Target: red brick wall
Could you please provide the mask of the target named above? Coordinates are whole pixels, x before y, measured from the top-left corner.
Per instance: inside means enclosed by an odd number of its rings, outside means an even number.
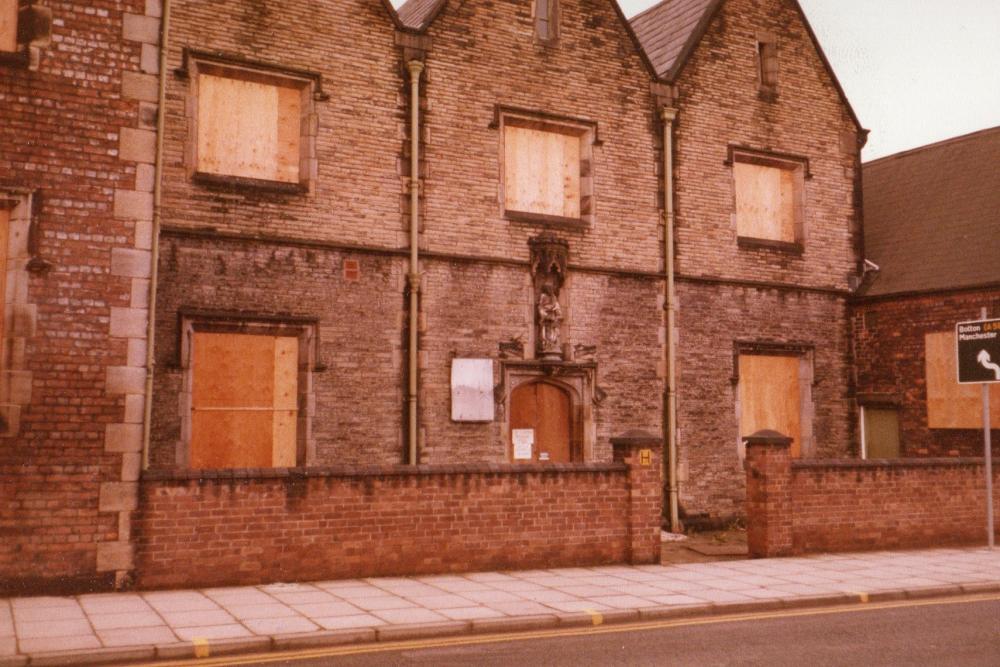
[[[852,322],[855,345],[856,385],[858,394],[880,394],[899,403],[901,452],[905,456],[982,456],[983,438],[982,429],[928,429],[926,402],[925,334],[954,331],[955,324],[960,321],[980,319],[980,308],[986,306],[991,317],[1000,316],[1000,287],[973,291],[873,298],[855,303],[852,309]],[[994,425],[992,436],[994,457],[1000,455],[1000,425]]]
[[[685,513],[725,520],[743,514],[746,484],[739,456],[733,362],[734,342],[804,343],[815,349],[814,417],[815,456],[844,456],[852,449],[853,417],[849,394],[850,367],[847,316],[848,276],[857,269],[860,225],[855,192],[860,180],[858,130],[813,45],[793,3],[783,0],[726,0],[677,78],[679,112],[676,123],[676,268],[678,275],[678,421],[680,429],[681,501]],[[811,174],[804,184],[805,202],[803,252],[799,254],[768,248],[741,248],[737,241],[732,165],[726,164],[730,146],[807,157]],[[757,38],[764,31],[778,39],[778,95],[772,102],[758,98]]]
[[[252,584],[264,582],[602,564],[624,562],[658,562],[659,512],[661,502],[658,455],[645,467],[636,463],[637,450],[621,452],[622,463],[603,464],[385,467],[338,469],[149,473],[143,486],[138,537],[138,585],[144,588]]]
[[[774,445],[748,445],[748,541],[751,555],[757,557],[820,552],[932,547],[954,544],[986,544],[985,482],[982,459],[905,459],[890,461],[841,460],[796,462],[773,451]],[[1000,507],[1000,461],[993,460],[994,507]],[[766,528],[784,525],[779,531]]]
[[[17,434],[0,442],[0,590],[22,591],[110,584],[129,565],[127,549],[101,553],[103,546],[128,540],[129,502],[101,502],[101,484],[119,482],[138,467],[137,454],[105,446],[108,429],[141,416],[141,394],[131,403],[108,387],[109,373],[128,364],[133,347],[126,337],[109,338],[109,321],[116,310],[133,308],[133,282],[115,261],[116,252],[132,253],[149,239],[149,226],[117,211],[117,195],[123,191],[142,190],[135,161],[121,152],[124,130],[142,127],[156,107],[148,104],[143,115],[139,102],[122,87],[125,76],[140,77],[149,61],[141,59],[142,46],[134,30],[123,39],[126,13],[145,27],[144,35],[156,37],[158,19],[145,16],[145,0],[50,0],[42,4],[52,11],[52,44],[40,49],[36,69],[0,63],[0,191],[9,188],[31,191],[39,204],[34,213],[34,245],[26,252],[48,264],[48,270],[26,271],[15,281],[8,280],[8,313],[13,295],[15,326],[6,328],[3,352],[3,404],[9,400],[7,373],[17,368],[18,381],[26,380],[29,396],[21,404]],[[7,268],[23,271],[27,256]],[[13,246],[24,248],[26,233]],[[149,272],[140,259],[134,268]],[[141,286],[136,297],[146,301]]]

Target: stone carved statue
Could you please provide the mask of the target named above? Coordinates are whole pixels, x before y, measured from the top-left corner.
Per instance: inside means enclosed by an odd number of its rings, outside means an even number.
[[[534,287],[536,308],[536,348],[539,358],[545,360],[561,360],[563,356],[560,331],[563,319],[562,309],[559,299],[561,289],[564,284],[568,259],[568,243],[552,234],[543,234],[528,240],[531,251],[531,268]]]
[[[561,356],[560,327],[563,319],[561,307],[557,298],[550,286],[544,286],[540,295],[537,307],[538,327],[539,331],[538,350],[543,359],[552,355]]]

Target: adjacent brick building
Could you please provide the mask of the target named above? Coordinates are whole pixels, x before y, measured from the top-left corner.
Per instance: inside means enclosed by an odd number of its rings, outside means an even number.
[[[870,457],[923,456],[982,456],[983,447],[981,386],[957,384],[955,361],[955,324],[980,319],[983,307],[990,318],[1000,317],[1000,236],[996,233],[1000,222],[1000,128],[993,128],[872,161],[864,165],[865,255],[878,267],[853,309],[857,392],[864,411],[863,453]],[[1000,452],[1000,385],[993,385],[991,399],[994,455]]]
[[[31,372],[30,397],[21,390],[20,431],[0,458],[17,481],[0,523],[15,536],[0,551],[0,578],[94,578],[124,586],[136,566],[160,567],[172,498],[196,517],[226,492],[237,498],[308,493],[322,499],[334,482],[277,483],[270,468],[353,466],[349,479],[377,479],[399,463],[475,466],[490,485],[491,466],[567,464],[563,487],[580,496],[609,486],[620,496],[624,468],[612,466],[612,438],[634,428],[664,434],[668,365],[666,229],[675,243],[678,422],[682,508],[690,519],[724,520],[741,514],[745,493],[740,436],[767,426],[793,434],[797,456],[824,457],[854,451],[848,305],[861,260],[859,152],[865,136],[794,0],[670,0],[627,22],[614,0],[497,0],[491,3],[411,0],[398,13],[384,0],[258,2],[174,0],[165,13],[156,2],[79,7],[54,1],[51,51],[24,50],[28,70],[14,69],[1,111],[21,126],[58,122],[67,130],[3,135],[0,175],[14,192],[56,191],[11,209],[11,221],[34,219],[37,250],[22,310],[9,306],[4,350],[25,351],[4,370]],[[626,543],[616,534],[577,560],[620,558]],[[154,330],[148,440],[143,432],[148,330]],[[162,132],[156,134],[160,29],[165,33]],[[497,486],[497,494],[550,479],[531,472]],[[217,481],[208,495],[192,487],[191,475]],[[80,106],[68,121],[53,109],[56,101]],[[78,164],[65,145],[88,138]],[[73,56],[75,42],[109,60]],[[141,463],[150,470],[142,494],[137,491]],[[101,104],[88,97],[89,85],[102,90]],[[179,583],[167,571],[149,581]],[[306,512],[295,520],[326,521]]]
[[[0,382],[0,590],[37,590],[50,585],[66,588],[124,585],[133,566],[131,529],[140,468],[151,235],[157,79],[158,3],[139,0],[48,1],[2,3],[4,33],[0,42],[0,243],[3,266],[2,370]]]

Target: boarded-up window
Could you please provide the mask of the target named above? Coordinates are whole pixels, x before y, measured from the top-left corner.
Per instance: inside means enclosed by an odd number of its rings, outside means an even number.
[[[778,81],[778,69],[777,46],[774,42],[764,41],[759,41],[758,47],[759,84],[762,88],[772,90],[776,88]]]
[[[740,355],[739,364],[740,435],[745,437],[761,430],[775,430],[793,439],[791,447],[792,457],[801,456],[801,407],[799,374],[800,357],[789,356]]]
[[[17,30],[18,0],[0,0],[0,51],[12,52],[17,50]]]
[[[798,169],[765,165],[754,162],[734,161],[737,236],[746,238],[795,243],[798,237],[799,186],[800,176]]]
[[[981,429],[983,425],[982,416],[982,394],[980,385],[957,384],[957,360],[955,334],[951,332],[925,334],[927,405],[928,427],[944,429]],[[991,396],[991,425],[1000,424],[1000,384],[990,386]]]
[[[542,41],[550,41],[555,39],[558,35],[558,0],[535,0],[535,25],[536,37]]]
[[[301,145],[303,102],[303,88],[290,82],[288,86],[201,72],[198,77],[197,106],[197,172],[290,183],[300,182]]]
[[[504,134],[504,162],[505,210],[510,211],[577,219],[581,217],[581,135],[571,134],[506,124]]]
[[[863,439],[864,457],[870,459],[879,459],[898,458],[900,454],[900,441],[898,411],[894,408],[884,408],[864,406],[862,409],[863,413]]]
[[[194,332],[192,365],[193,371],[191,438],[191,468],[292,467],[297,463],[298,372],[298,339],[293,337],[223,333]]]

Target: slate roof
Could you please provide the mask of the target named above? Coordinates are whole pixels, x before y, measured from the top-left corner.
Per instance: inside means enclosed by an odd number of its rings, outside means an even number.
[[[1000,126],[882,158],[863,165],[865,244],[866,257],[880,266],[880,275],[866,292],[867,296],[950,289],[1000,283]]]
[[[714,14],[721,0],[666,0],[634,16],[630,21],[632,27],[656,71],[657,75],[663,78],[671,79],[674,72],[683,61],[682,55],[686,55],[700,38],[704,25]]]
[[[397,11],[398,16],[403,25],[414,30],[419,30],[423,29],[428,21],[432,19],[441,4],[443,4],[444,0],[407,0]]]

